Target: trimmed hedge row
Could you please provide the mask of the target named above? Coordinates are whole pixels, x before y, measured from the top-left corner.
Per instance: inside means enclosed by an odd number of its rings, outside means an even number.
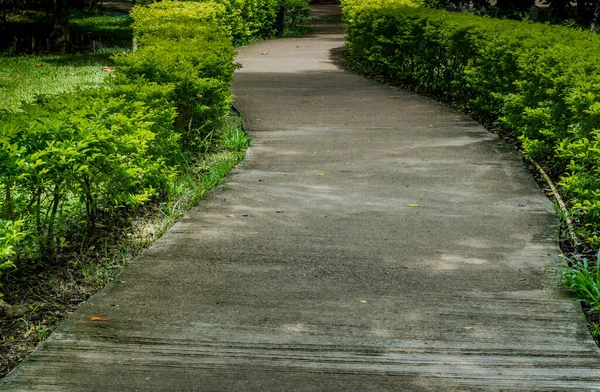
[[[571,212],[581,223],[580,233],[594,247],[600,246],[600,53],[600,36],[566,27],[485,18],[416,7],[398,0],[384,0],[370,1],[346,0],[343,6],[348,28],[349,61],[356,70],[385,80],[410,86],[417,90],[446,100],[476,115],[498,120],[519,136],[526,155],[545,162],[560,178],[560,185],[570,204]]]
[[[277,11],[278,0],[190,0],[184,1],[168,0],[155,3],[147,8],[137,7],[131,14],[135,21],[134,28],[138,37],[150,36],[161,37],[174,37],[194,36],[196,31],[205,32],[205,24],[218,25],[220,31],[233,40],[236,45],[246,42],[256,37],[264,37],[272,35]]]
[[[75,245],[68,242],[91,235],[98,223],[110,221],[127,209],[138,207],[152,199],[168,197],[172,192],[172,181],[181,168],[207,148],[209,138],[228,113],[231,102],[230,84],[235,66],[233,41],[269,33],[275,14],[275,2],[271,0],[234,0],[191,2],[167,0],[146,7],[137,7],[132,13],[140,50],[115,57],[117,73],[103,88],[38,98],[36,102],[22,106],[18,112],[0,110],[0,271],[14,268],[19,261],[51,257],[58,247]]]

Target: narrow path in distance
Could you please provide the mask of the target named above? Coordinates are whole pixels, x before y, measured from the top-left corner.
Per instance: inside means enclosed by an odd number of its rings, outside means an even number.
[[[343,25],[324,25],[305,37],[264,42],[240,49],[238,59],[243,65],[234,82],[237,105],[245,115],[247,128],[254,141],[246,160],[232,173],[226,187],[216,191],[137,260],[117,280],[86,303],[0,385],[5,391],[261,391],[443,391],[498,390],[535,391],[600,390],[600,353],[586,329],[578,303],[566,293],[552,287],[540,290],[553,276],[546,268],[557,262],[557,217],[550,203],[526,171],[516,151],[467,117],[424,97],[370,81],[343,69]],[[108,317],[110,322],[89,322],[92,316]]]

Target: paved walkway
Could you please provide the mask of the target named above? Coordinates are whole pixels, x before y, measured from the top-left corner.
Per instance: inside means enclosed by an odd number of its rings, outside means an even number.
[[[580,306],[570,296],[553,288],[543,291],[539,288],[552,277],[545,268],[557,261],[557,218],[550,203],[530,177],[514,150],[465,116],[428,99],[376,83],[344,70],[340,65],[343,43],[343,28],[327,26],[304,38],[264,42],[240,50],[239,61],[244,64],[234,83],[238,106],[244,113],[254,142],[245,162],[233,172],[226,187],[215,192],[151,248],[115,282],[82,306],[46,343],[3,381],[0,390],[15,391],[434,391],[501,390],[533,391],[600,390],[600,354],[582,321]],[[92,316],[111,317],[110,322],[90,322]]]

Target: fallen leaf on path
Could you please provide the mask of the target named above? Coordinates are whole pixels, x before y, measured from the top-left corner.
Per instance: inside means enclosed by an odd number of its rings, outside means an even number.
[[[261,55],[269,55],[269,53],[267,52],[261,52]]]
[[[419,204],[409,204],[409,207],[419,207]]]
[[[109,321],[113,320],[111,318],[95,317],[91,317],[91,321]]]
[[[429,124],[429,127],[433,127],[433,125],[431,124]]]
[[[227,214],[226,217],[229,218],[233,217],[233,215],[229,214]]]
[[[238,168],[238,165],[234,165],[233,168]]]
[[[361,303],[365,304],[369,302],[365,300],[361,300],[360,303]]]
[[[323,173],[318,173],[317,176],[322,177],[320,176],[325,176],[325,174]]]
[[[471,330],[474,328],[472,327],[468,326],[463,328],[466,330]]]

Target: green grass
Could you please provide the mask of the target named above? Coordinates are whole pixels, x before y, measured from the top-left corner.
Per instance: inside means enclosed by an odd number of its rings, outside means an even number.
[[[114,49],[92,54],[78,54],[26,55],[14,57],[0,57],[0,105],[9,109],[18,109],[21,101],[30,102],[37,94],[52,95],[59,93],[71,91],[81,88],[89,88],[98,87],[110,73],[102,70],[102,66],[111,66],[110,54],[126,49]]]
[[[176,219],[184,215],[190,208],[198,203],[205,195],[207,191],[218,185],[235,164],[242,160],[249,145],[249,140],[247,136],[242,130],[242,122],[240,118],[232,116],[227,118],[211,138],[206,147],[205,159],[198,162],[191,162],[182,168],[182,174],[173,183],[173,197],[163,205],[164,212]]]
[[[113,54],[129,51],[132,37],[131,18],[127,16],[88,16],[82,13],[73,13],[71,19],[71,29],[76,32],[100,36],[104,47],[92,53],[87,53],[36,55],[0,56],[0,106],[15,110],[20,106],[21,101],[31,102],[37,94],[52,95],[73,90],[98,87],[110,73],[101,67],[111,66],[112,62],[110,58]]]
[[[112,16],[108,15],[92,16],[79,12],[73,12],[70,17],[70,29],[75,32],[94,35],[102,37],[102,41],[104,45],[110,47],[114,46],[121,47],[127,47],[131,45],[133,34],[133,30],[132,26],[133,20],[129,15],[118,15]]]
[[[310,24],[320,24],[339,23],[343,23],[343,20],[341,15],[336,15],[334,16],[318,17],[312,18],[308,18],[306,22]]]
[[[298,36],[311,33],[314,29],[312,27],[304,25],[295,25],[297,26],[286,28],[284,31],[284,37],[287,38]]]
[[[569,266],[559,267],[558,269],[560,276],[559,284],[570,289],[577,296],[579,300],[589,307],[592,313],[596,313],[600,312],[600,263],[590,264],[586,258],[581,259],[575,258],[570,260]]]

